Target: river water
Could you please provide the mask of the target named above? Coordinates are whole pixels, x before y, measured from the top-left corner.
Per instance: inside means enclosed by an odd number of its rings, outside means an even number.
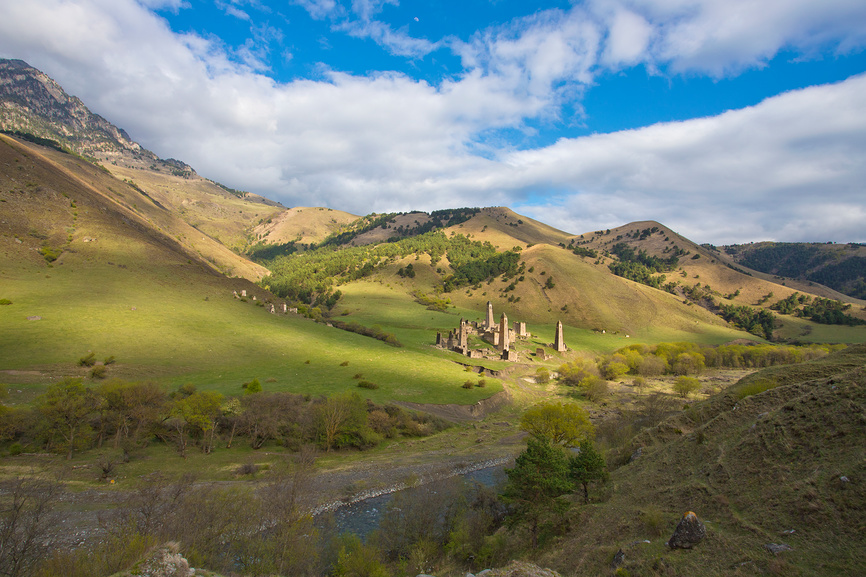
[[[321,528],[329,524],[338,533],[354,533],[363,539],[378,528],[383,515],[396,492],[391,492],[337,507],[331,511],[322,513],[316,516],[316,524]],[[486,486],[496,486],[505,480],[504,464],[495,465],[457,475],[470,483],[476,483]],[[429,482],[432,485],[447,482],[448,478]],[[409,492],[417,489],[411,488],[401,490]]]

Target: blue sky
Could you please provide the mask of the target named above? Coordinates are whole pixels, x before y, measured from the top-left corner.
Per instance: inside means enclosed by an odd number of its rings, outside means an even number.
[[[328,206],[357,213],[502,204],[570,232],[579,233],[641,220],[657,220],[698,242],[728,243],[755,240],[866,241],[866,75],[866,3],[856,0],[605,0],[532,2],[476,0],[426,2],[399,0],[32,0],[0,3],[0,56],[27,60],[160,156],[183,159],[204,176],[296,206]]]

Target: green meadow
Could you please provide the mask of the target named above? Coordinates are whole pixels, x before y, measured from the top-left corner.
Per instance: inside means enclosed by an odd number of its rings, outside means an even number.
[[[333,328],[296,315],[272,315],[249,299],[246,303],[233,297],[231,287],[216,276],[197,274],[191,266],[156,264],[136,269],[105,265],[78,266],[71,260],[50,268],[37,268],[3,275],[2,297],[13,301],[0,311],[0,380],[29,383],[39,388],[66,376],[84,376],[88,373],[76,361],[92,351],[99,361],[114,355],[116,362],[108,367],[108,376],[134,380],[152,380],[174,388],[186,383],[227,394],[241,394],[241,385],[257,377],[266,390],[328,395],[350,389],[376,401],[401,400],[423,403],[473,403],[502,389],[492,381],[486,388],[462,389],[466,370],[445,354],[425,345],[435,340],[435,332],[390,325],[399,319],[386,317],[379,321],[383,328],[394,331],[406,346],[397,348],[374,339]],[[357,375],[380,386],[376,390],[357,388]],[[26,320],[37,315],[41,320]]]

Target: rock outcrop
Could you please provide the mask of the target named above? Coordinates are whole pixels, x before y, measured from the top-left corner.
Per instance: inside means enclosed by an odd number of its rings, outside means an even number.
[[[667,544],[670,548],[675,549],[679,548],[690,549],[696,545],[706,537],[706,529],[703,522],[697,516],[694,512],[689,511],[685,513]]]

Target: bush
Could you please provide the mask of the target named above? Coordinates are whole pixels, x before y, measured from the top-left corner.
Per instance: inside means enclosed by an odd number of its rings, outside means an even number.
[[[476,385],[477,387],[484,388],[486,385],[486,380],[484,379],[479,379]]]
[[[12,301],[8,299],[4,298],[2,299],[0,299],[0,305],[11,305],[12,303]]]
[[[696,391],[700,388],[700,382],[697,378],[684,376],[678,377],[673,386],[673,390],[682,398],[686,398]]]
[[[647,386],[647,382],[645,378],[638,376],[633,381],[633,386],[641,392],[643,392]]]
[[[115,356],[111,355],[104,360],[103,363],[106,366],[113,364],[116,362]]]
[[[536,372],[536,383],[543,384],[549,382],[550,378],[550,373],[548,369],[544,367],[540,367]]]
[[[593,402],[600,402],[608,396],[610,392],[607,381],[597,377],[590,377],[584,380],[587,382],[581,382],[581,388],[587,399]]]
[[[15,442],[10,445],[9,450],[9,454],[12,456],[20,455],[23,451],[23,448],[20,442]]]
[[[378,389],[379,385],[370,381],[362,380],[356,385],[361,388],[372,390]]]
[[[474,384],[471,380],[468,380],[464,382],[462,386],[465,389],[469,389],[473,388]]]
[[[78,360],[78,366],[83,366],[90,367],[94,366],[96,362],[95,358],[95,354],[91,352],[87,356],[83,357]]]
[[[93,366],[89,373],[90,378],[98,379],[102,379],[106,378],[107,374],[107,368],[103,365],[96,365],[98,366]]]
[[[344,361],[340,363],[340,366],[347,366],[349,365],[349,361]]]

